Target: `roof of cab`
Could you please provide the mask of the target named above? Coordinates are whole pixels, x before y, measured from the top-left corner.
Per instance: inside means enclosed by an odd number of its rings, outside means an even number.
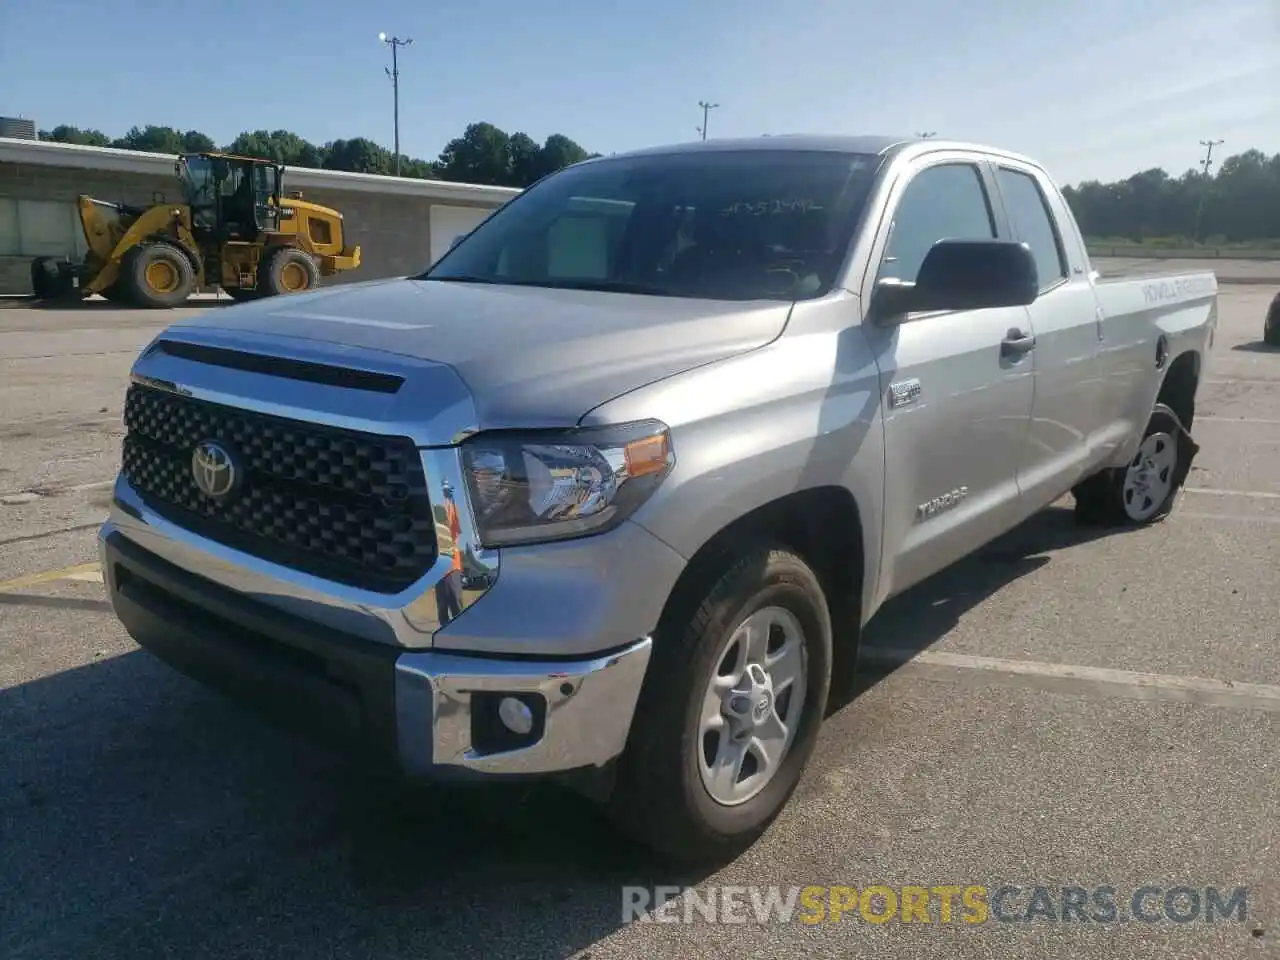
[[[887,157],[913,147],[928,150],[965,150],[1022,162],[1040,168],[1039,164],[1030,158],[1012,151],[960,140],[945,140],[915,136],[782,134],[742,138],[728,138],[650,147],[583,161],[587,163],[633,157],[689,154],[701,152],[772,151],[782,150],[819,151]]]
[[[613,155],[614,158],[683,153],[758,150],[824,151],[878,155],[886,153],[892,148],[921,140],[916,137],[811,135],[805,134],[783,134],[744,138],[717,139],[651,147]]]

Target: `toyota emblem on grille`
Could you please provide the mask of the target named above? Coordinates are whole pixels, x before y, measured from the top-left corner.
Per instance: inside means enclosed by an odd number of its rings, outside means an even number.
[[[231,493],[240,479],[237,464],[227,449],[213,440],[204,440],[197,445],[192,456],[192,475],[197,489],[206,496],[215,499],[224,497]]]

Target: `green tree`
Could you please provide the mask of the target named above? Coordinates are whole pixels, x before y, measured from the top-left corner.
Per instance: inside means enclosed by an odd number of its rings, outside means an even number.
[[[190,130],[182,135],[183,151],[195,153],[202,152],[212,152],[217,150],[217,146],[211,138],[201,132]]]
[[[113,146],[125,149],[176,154],[183,151],[185,142],[184,134],[176,129],[165,126],[148,125],[144,128],[134,126],[122,137],[113,142]]]
[[[580,162],[588,158],[588,152],[574,141],[561,134],[551,134],[545,141],[540,151],[539,162],[540,176],[544,176],[570,165]]]
[[[522,132],[518,132],[510,136],[508,143],[508,175],[504,185],[523,187],[527,187],[539,179],[541,166],[541,148],[530,136]]]
[[[527,134],[520,132],[510,135],[488,122],[469,124],[462,136],[448,142],[436,166],[439,176],[445,180],[493,185],[527,187],[542,177],[571,164],[588,158],[588,154],[580,145],[562,134],[553,134],[540,146]]]
[[[315,168],[323,167],[324,155],[323,149],[287,130],[258,130],[251,132],[243,132],[225,149],[228,153],[265,159],[292,166]]]
[[[506,133],[487,121],[469,124],[462,136],[449,142],[441,153],[437,166],[440,176],[445,180],[491,185],[506,185],[510,180],[510,139]]]
[[[40,140],[63,143],[102,147],[111,146],[111,140],[107,135],[96,129],[82,129],[67,125],[60,125],[55,127],[50,131],[40,131],[38,136]]]
[[[362,173],[387,174],[392,172],[392,158],[390,153],[385,149],[365,138],[355,138],[348,140],[335,140],[325,146],[323,167],[328,169]]]
[[[1217,172],[1206,176],[1200,169],[1189,169],[1176,179],[1161,169],[1147,170],[1110,184],[1091,180],[1063,190],[1085,236],[1095,239],[1158,242],[1170,246],[1184,246],[1204,238],[1213,238],[1213,243],[1274,243],[1280,241],[1280,154],[1270,156],[1258,150],[1250,150],[1224,159]],[[1197,211],[1201,211],[1197,236]]]

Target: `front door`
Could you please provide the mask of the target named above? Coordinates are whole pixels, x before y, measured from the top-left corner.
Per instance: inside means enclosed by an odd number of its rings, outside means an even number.
[[[1025,307],[912,314],[893,327],[867,323],[866,331],[876,353],[884,415],[886,479],[881,595],[899,592],[944,567],[1009,528],[1018,508],[1017,466],[1033,404],[1033,365],[1029,355],[1001,348],[1012,332],[1025,333],[1029,318]],[[877,276],[913,281],[928,250],[939,240],[995,238],[1003,233],[992,199],[990,175],[982,161],[960,154],[945,154],[910,171],[892,189]]]

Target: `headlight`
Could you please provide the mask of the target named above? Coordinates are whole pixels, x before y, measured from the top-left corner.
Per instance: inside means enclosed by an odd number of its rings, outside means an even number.
[[[550,431],[480,433],[461,445],[463,466],[482,546],[495,547],[559,540],[603,532],[618,525],[638,508],[660,484],[675,463],[668,428],[655,420],[611,427]]]

